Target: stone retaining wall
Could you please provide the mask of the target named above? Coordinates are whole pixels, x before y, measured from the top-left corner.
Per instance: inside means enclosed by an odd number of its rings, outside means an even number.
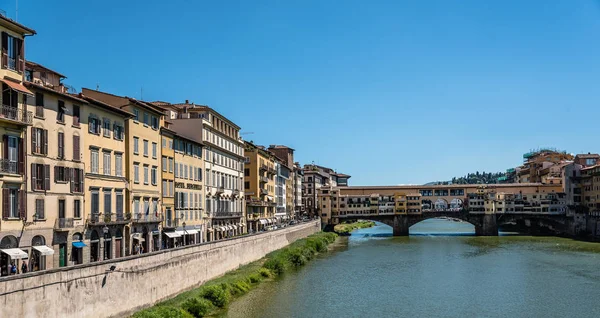
[[[258,260],[270,252],[284,247],[297,240],[321,230],[320,221],[312,221],[283,229],[217,242],[160,251],[144,255],[69,267],[54,269],[47,271],[0,278],[0,317],[122,317],[198,286],[207,281],[245,264]],[[116,269],[112,272],[108,269],[114,265]]]

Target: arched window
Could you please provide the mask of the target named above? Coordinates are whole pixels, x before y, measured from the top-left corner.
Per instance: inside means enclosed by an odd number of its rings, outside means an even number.
[[[7,235],[0,240],[0,249],[15,248],[19,247],[18,246],[18,241],[16,237],[12,235]]]
[[[45,239],[44,237],[40,235],[37,235],[32,238],[32,246],[41,246],[45,245]]]
[[[81,233],[74,233],[72,237],[72,240],[75,241],[81,241],[83,237]]]

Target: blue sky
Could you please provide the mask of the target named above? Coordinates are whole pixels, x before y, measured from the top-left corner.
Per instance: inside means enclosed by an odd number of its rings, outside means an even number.
[[[352,175],[351,184],[360,185],[425,183],[477,171],[500,171],[519,164],[523,153],[540,146],[552,146],[572,152],[598,152],[600,85],[600,5],[598,1],[474,1],[213,1],[46,1],[20,0],[18,21],[35,29],[39,34],[27,40],[27,57],[67,75],[66,83],[77,88],[88,87],[139,98],[142,88],[144,100],[189,101],[212,106],[242,127],[246,138],[260,144],[286,144],[296,149],[296,159],[302,163],[314,162]],[[14,0],[1,3],[9,17],[15,18]]]

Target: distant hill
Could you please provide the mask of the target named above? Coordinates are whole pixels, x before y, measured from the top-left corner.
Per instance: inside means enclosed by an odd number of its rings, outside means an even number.
[[[505,174],[501,172],[497,172],[493,173],[489,172],[482,172],[469,173],[465,176],[461,177],[454,177],[449,181],[436,181],[427,183],[424,185],[436,185],[459,184],[493,184],[497,183],[498,178],[504,176]]]

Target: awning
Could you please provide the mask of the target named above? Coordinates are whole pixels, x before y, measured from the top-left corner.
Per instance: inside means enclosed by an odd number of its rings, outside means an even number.
[[[267,219],[267,222],[270,224],[274,223],[273,222],[273,220],[271,219]]]
[[[134,233],[133,235],[132,233],[132,238],[141,242],[144,242],[145,240],[142,236],[142,234],[140,233]]]
[[[33,246],[33,249],[37,250],[42,255],[52,255],[54,254],[54,250],[47,246],[43,245],[41,246]]]
[[[198,230],[194,229],[193,229],[186,230],[187,234],[190,235],[194,235],[199,233]]]
[[[0,251],[10,256],[11,259],[21,259],[28,258],[28,254],[20,249],[16,248],[11,248],[7,249],[1,249]]]
[[[261,222],[259,223],[264,225],[267,224],[267,220],[263,219],[258,220]]]
[[[80,248],[86,247],[87,246],[84,242],[80,241],[75,241],[77,242],[72,242],[73,247]]]
[[[158,230],[154,230],[151,232],[155,235],[161,234],[160,233],[160,231]]]
[[[27,95],[34,96],[34,94],[24,86],[22,84],[18,83],[8,80],[0,79],[0,81],[4,83],[12,89]]]
[[[178,231],[174,231],[181,236],[188,234],[185,232],[187,231],[180,230],[176,230]]]
[[[164,232],[164,234],[170,238],[174,238],[181,237],[181,235],[179,233],[175,232]]]

